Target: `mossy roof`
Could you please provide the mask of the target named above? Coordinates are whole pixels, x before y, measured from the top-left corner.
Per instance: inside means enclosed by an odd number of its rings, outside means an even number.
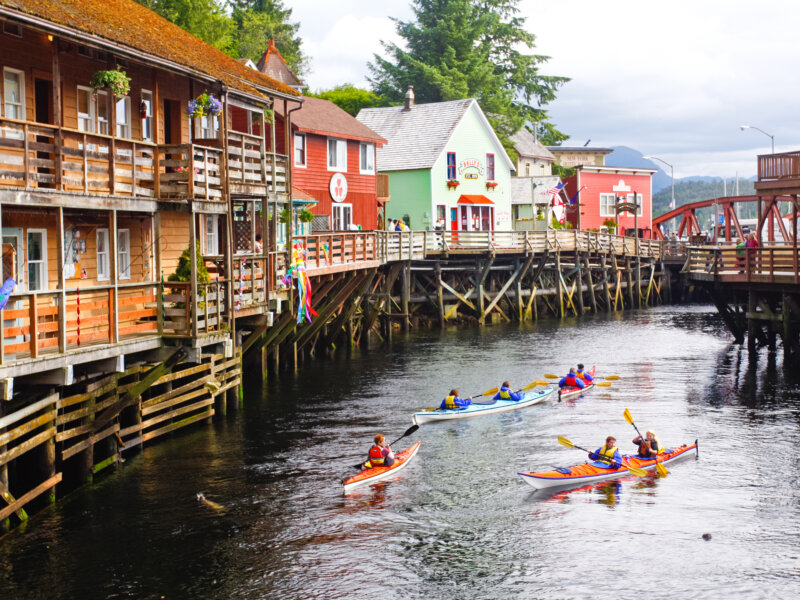
[[[86,39],[86,43],[103,41],[172,62],[221,81],[231,90],[244,92],[249,95],[261,96],[272,91],[291,96],[300,96],[296,90],[264,74],[244,66],[228,55],[192,35],[150,10],[132,0],[0,0],[0,13],[6,8],[36,17],[69,28],[79,34],[83,32],[103,39],[99,40]]]

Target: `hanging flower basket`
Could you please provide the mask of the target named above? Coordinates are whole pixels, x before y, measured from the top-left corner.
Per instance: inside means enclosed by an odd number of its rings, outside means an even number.
[[[131,78],[127,77],[126,72],[118,68],[115,70],[103,70],[95,72],[89,84],[94,90],[95,95],[99,89],[108,89],[116,97],[128,96],[130,89],[130,84]]]
[[[498,186],[498,182],[490,181],[488,182],[486,182],[486,188],[489,189],[493,189],[497,187]]]
[[[218,115],[222,109],[222,103],[212,94],[205,92],[193,100],[189,101],[187,112],[190,118],[200,118],[207,115],[214,116]]]
[[[447,183],[447,187],[455,189],[456,188],[461,184],[458,180],[448,180]]]
[[[310,211],[306,209],[302,209],[298,216],[299,220],[304,223],[308,223],[314,220],[314,214]]]

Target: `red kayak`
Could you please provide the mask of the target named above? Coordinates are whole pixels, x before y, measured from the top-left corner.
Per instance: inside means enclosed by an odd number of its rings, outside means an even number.
[[[566,400],[580,396],[584,393],[594,388],[594,382],[588,384],[583,388],[572,386],[566,386],[560,390],[559,400]],[[594,377],[596,366],[591,366],[593,367],[585,372]]]
[[[396,460],[390,467],[382,466],[365,469],[353,476],[342,480],[345,494],[354,488],[376,482],[387,478],[393,476],[407,465],[415,456],[422,442],[418,440],[415,444],[403,451],[396,454]]]

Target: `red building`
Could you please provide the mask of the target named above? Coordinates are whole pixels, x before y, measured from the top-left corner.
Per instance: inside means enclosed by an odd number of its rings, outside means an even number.
[[[652,176],[656,171],[651,169],[619,167],[593,166],[577,166],[575,175],[565,178],[565,196],[570,199],[577,197],[575,202],[567,206],[566,219],[578,229],[587,230],[598,230],[612,223],[618,224],[618,233],[624,235],[634,235],[636,225],[642,232],[641,237],[652,238]],[[632,212],[616,212],[616,204],[635,201],[640,205],[636,218]]]

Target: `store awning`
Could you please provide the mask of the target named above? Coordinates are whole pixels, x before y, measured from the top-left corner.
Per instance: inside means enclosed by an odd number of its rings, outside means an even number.
[[[461,204],[489,205],[492,205],[494,204],[489,198],[484,195],[461,195],[456,203]]]

